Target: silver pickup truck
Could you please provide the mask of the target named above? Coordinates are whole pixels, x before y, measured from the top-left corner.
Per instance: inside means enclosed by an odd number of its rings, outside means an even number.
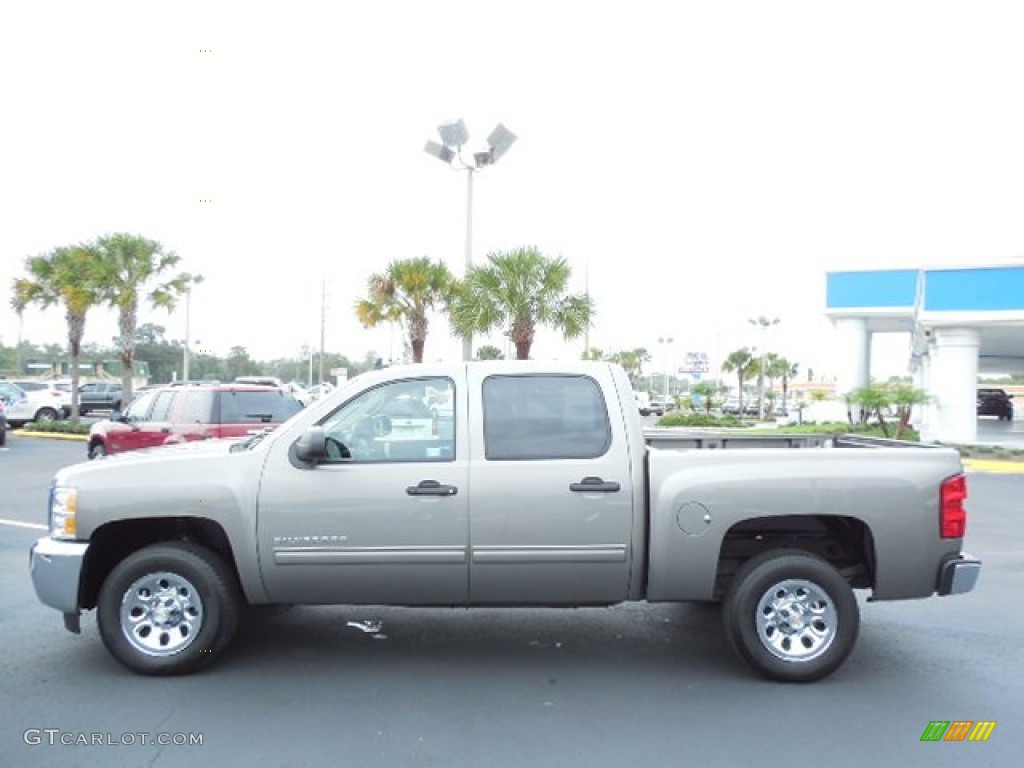
[[[644,431],[623,369],[604,363],[498,362],[398,367],[362,374],[273,430],[241,440],[220,440],[141,451],[65,468],[56,475],[50,496],[49,531],[31,550],[31,576],[41,601],[64,613],[66,628],[78,633],[81,611],[95,608],[101,637],[112,655],[132,670],[153,675],[193,672],[224,653],[247,604],[387,604],[411,606],[594,606],[641,600],[721,602],[726,635],[738,654],[766,677],[786,681],[812,681],[833,672],[849,655],[859,631],[859,608],[853,589],[869,590],[871,599],[890,600],[970,592],[982,565],[960,551],[966,523],[966,485],[958,455],[950,449],[809,438],[762,438]]]

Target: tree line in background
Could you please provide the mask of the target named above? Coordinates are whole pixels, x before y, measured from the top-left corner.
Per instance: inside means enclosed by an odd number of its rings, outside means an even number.
[[[227,356],[217,356],[193,351],[190,357],[190,376],[196,380],[232,381],[239,376],[263,375],[277,377],[284,381],[309,382],[310,368],[315,372],[319,369],[319,353],[266,360],[254,360],[244,346],[231,347]],[[165,327],[154,323],[144,323],[136,330],[135,358],[148,363],[151,383],[168,383],[181,375],[184,346],[182,340],[167,340]],[[38,360],[51,361],[68,359],[68,348],[57,344],[38,345],[23,341],[20,349],[0,344],[0,370],[16,371],[19,367],[19,360]],[[361,360],[352,360],[341,353],[324,353],[324,369],[344,368],[351,377],[378,365],[378,355],[371,351]],[[93,362],[115,358],[120,349],[96,344],[83,344],[80,351],[82,358]]]

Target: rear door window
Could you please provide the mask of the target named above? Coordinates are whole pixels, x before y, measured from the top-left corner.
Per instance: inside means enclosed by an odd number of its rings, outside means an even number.
[[[181,411],[177,421],[186,424],[210,424],[214,422],[213,408],[215,399],[213,390],[187,390],[182,393],[184,400],[180,407]]]
[[[611,431],[606,408],[599,384],[588,376],[564,375],[503,376],[489,376],[483,383],[485,456],[487,460],[590,459],[604,455],[611,443]]]
[[[174,391],[162,391],[157,394],[150,417],[149,421],[168,421],[173,402],[178,393]]]

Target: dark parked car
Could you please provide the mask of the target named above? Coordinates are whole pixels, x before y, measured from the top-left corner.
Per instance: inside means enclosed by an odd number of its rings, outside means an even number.
[[[1013,404],[1011,400],[1014,396],[1007,393],[1003,389],[987,388],[978,388],[977,393],[977,415],[997,416],[1000,420],[1013,420]]]
[[[120,383],[108,382],[92,382],[79,386],[79,414],[83,416],[93,410],[119,410],[122,405],[122,387]]]
[[[146,391],[130,403],[124,413],[111,413],[111,420],[99,421],[91,427],[88,445],[89,459],[130,450],[207,439],[244,436],[282,423],[300,410],[301,406],[292,395],[276,387],[229,384],[216,386],[166,387]]]
[[[5,399],[0,395],[0,447],[4,446],[6,442],[7,422],[6,420]]]

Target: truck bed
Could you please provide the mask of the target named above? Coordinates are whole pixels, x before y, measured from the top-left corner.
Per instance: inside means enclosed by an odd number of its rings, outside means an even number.
[[[740,431],[682,430],[675,428],[653,428],[643,431],[647,447],[668,450],[712,449],[814,448],[848,448],[852,447],[867,448],[899,447],[916,448],[939,448],[942,446],[852,434],[787,434],[781,431],[778,435],[746,434]]]

